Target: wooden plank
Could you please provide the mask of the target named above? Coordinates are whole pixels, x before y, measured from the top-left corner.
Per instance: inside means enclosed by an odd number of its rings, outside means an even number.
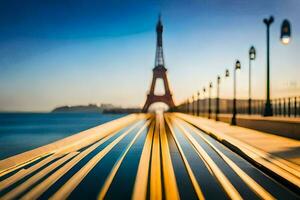
[[[149,130],[147,134],[145,142],[143,148],[138,168],[136,177],[132,196],[132,200],[145,200],[146,198],[147,192],[147,188],[149,171],[149,167],[150,163],[152,146],[155,122],[153,122],[150,126]]]
[[[205,198],[202,191],[200,186],[193,172],[185,155],[179,142],[177,137],[174,132],[173,127],[168,116],[166,114],[166,121],[167,123],[173,138],[174,138],[175,143],[178,149],[185,166],[186,169],[188,173],[189,177],[191,181],[196,194],[198,198],[198,199],[202,200],[206,199]]]
[[[247,174],[239,167],[229,158],[223,153],[214,145],[202,135],[204,133],[202,133],[197,129],[189,124],[181,120],[181,122],[185,124],[187,126],[203,139],[210,147],[216,151],[216,152],[232,169],[251,189],[262,199],[274,200],[275,198],[267,191],[261,186],[253,179]]]
[[[114,133],[109,135],[86,149],[78,155],[75,157],[65,165],[54,173],[41,183],[35,187],[30,191],[21,198],[30,200],[36,199],[41,195],[57,181],[67,172],[72,169],[72,167],[76,165],[81,160],[90,153],[102,144],[118,133],[118,130]]]
[[[261,151],[253,146],[247,144],[225,134],[221,131],[213,128],[204,124],[199,124],[198,120],[197,120],[190,116],[177,113],[176,112],[175,116],[193,124],[202,130],[209,134],[213,135],[220,141],[226,141],[236,147],[240,150],[246,155],[253,160],[261,165],[275,173],[292,184],[300,188],[299,169],[298,171],[299,166],[297,167],[291,163],[285,160],[272,155],[266,152]]]
[[[53,163],[39,172],[33,176],[31,177],[20,185],[12,190],[2,197],[3,200],[7,200],[14,199],[23,192],[30,187],[35,183],[54,170],[67,161],[79,153],[80,152],[72,152],[67,155]]]
[[[175,119],[174,121],[175,123],[178,127],[184,134],[190,142],[195,149],[197,153],[202,160],[207,163],[211,170],[222,187],[224,191],[225,191],[229,198],[234,199],[242,199],[242,198],[239,193],[220,169],[215,163],[212,159],[206,152],[197,142],[185,128]]]
[[[137,121],[141,119],[146,119],[151,116],[148,114],[131,114],[124,117],[111,121],[90,129],[81,132],[70,136],[49,144],[40,147],[17,155],[10,157],[0,161],[0,177],[8,173],[32,162],[39,158],[43,157],[52,153],[66,153],[70,152],[75,151],[99,140],[111,133]]]
[[[22,169],[15,174],[7,178],[0,182],[0,191],[1,191],[6,188],[23,178],[28,175],[31,174],[45,165],[50,162],[57,158],[61,157],[64,155],[62,154],[57,154],[48,157],[32,166],[27,169]]]
[[[137,123],[132,126],[126,131],[113,141],[101,151],[96,155],[84,166],[66,182],[50,199],[57,199],[61,200],[62,199],[66,199],[70,194],[79,184],[86,176],[107,153],[115,146],[126,136],[140,124],[141,123]]]
[[[162,161],[162,165],[163,171],[165,196],[166,200],[176,200],[180,199],[180,198],[176,181],[176,179],[172,163],[170,153],[167,136],[165,126],[164,116],[160,114],[159,118],[160,138],[161,147]]]
[[[120,166],[128,152],[137,139],[144,130],[144,129],[148,127],[151,121],[152,120],[147,120],[149,121],[146,121],[142,128],[137,132],[135,136],[132,140],[128,145],[126,149],[122,155],[120,157],[113,167],[110,173],[106,179],[104,184],[99,194],[98,199],[103,200],[105,196],[116,174]]]
[[[160,148],[159,133],[159,124],[156,118],[155,123],[155,127],[154,134],[152,151],[151,160],[150,182],[150,200],[160,200],[162,199],[162,195],[161,168]]]

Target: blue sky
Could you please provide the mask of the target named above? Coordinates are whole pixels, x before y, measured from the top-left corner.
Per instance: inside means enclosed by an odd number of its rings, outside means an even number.
[[[122,1],[118,0],[106,1],[26,0],[0,0],[0,111],[47,111],[57,106],[96,103],[111,103],[124,106],[142,106],[150,85],[155,52],[155,26],[159,12],[161,12],[164,26],[164,52],[171,88],[174,94],[175,104],[180,102],[210,82],[215,83],[217,74],[222,75],[221,90],[221,97],[229,99],[232,95],[232,78],[224,79],[224,72],[227,67],[232,71],[235,59],[240,59],[243,68],[238,74],[238,89],[237,94],[239,98],[247,98],[248,90],[248,49],[253,44],[257,50],[257,58],[253,64],[253,98],[265,98],[266,61],[265,56],[265,26],[261,20],[271,14],[276,18],[271,28],[271,97],[278,97],[300,95],[300,61],[298,57],[300,50],[300,0],[245,1],[233,0],[222,0],[150,1],[136,0]],[[292,41],[288,46],[282,45],[279,40],[281,22],[286,18],[292,23]]]

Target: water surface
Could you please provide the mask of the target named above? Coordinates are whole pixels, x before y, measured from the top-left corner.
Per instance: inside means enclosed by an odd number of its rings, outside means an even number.
[[[87,129],[124,116],[124,114],[113,114],[115,115],[96,113],[0,113],[0,160],[16,154],[24,152],[55,141]]]

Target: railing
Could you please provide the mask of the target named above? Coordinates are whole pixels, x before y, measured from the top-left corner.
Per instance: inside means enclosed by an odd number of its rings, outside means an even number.
[[[295,116],[295,117],[300,116],[300,97],[289,97],[287,98],[280,98],[272,100],[273,108],[273,114],[275,115],[288,117]]]
[[[292,117],[300,117],[300,97],[287,97],[285,98],[279,98],[271,100],[273,111],[273,116]],[[202,99],[187,103],[180,104],[176,109],[180,112],[190,113],[196,115],[208,115],[210,110],[212,115],[216,114],[217,103],[217,99],[215,98],[210,99],[210,109],[209,108],[209,98],[205,99]],[[251,115],[263,115],[264,111],[265,100],[259,99],[251,99]],[[233,110],[233,100],[229,99],[219,99],[219,114],[231,114]],[[249,103],[248,99],[236,99],[237,114],[249,114]]]

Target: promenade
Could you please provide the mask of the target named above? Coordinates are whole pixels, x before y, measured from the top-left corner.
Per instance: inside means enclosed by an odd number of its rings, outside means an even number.
[[[237,125],[243,127],[252,129],[257,130],[263,132],[274,134],[281,136],[290,138],[300,140],[300,118],[298,117],[288,117],[276,116],[264,117],[261,115],[256,115],[238,114],[236,117],[236,121]],[[219,121],[229,123],[227,124],[231,124],[232,114],[219,114],[218,117]],[[216,117],[215,113],[212,113],[210,119],[215,119]],[[201,114],[200,116],[205,117],[203,118],[208,118],[208,114]]]
[[[202,117],[192,117],[189,115],[183,115],[178,113],[176,115],[196,124],[200,128],[208,132],[214,136],[223,140],[229,138],[230,141],[237,140],[259,150],[274,156],[277,156],[294,163],[300,166],[300,141],[293,139],[271,134],[264,132],[246,128],[237,126],[232,126],[228,123],[212,120]],[[269,117],[266,119],[260,116],[238,116],[241,118],[253,120],[276,121],[284,122],[288,123],[290,122],[294,123],[295,122],[300,124],[300,120],[298,118],[294,119],[288,118],[289,119],[278,117]],[[219,117],[225,117],[224,115]]]

